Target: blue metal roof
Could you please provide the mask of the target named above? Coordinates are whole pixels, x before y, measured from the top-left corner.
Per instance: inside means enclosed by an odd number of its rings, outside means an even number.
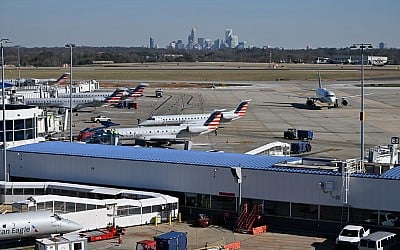
[[[396,166],[398,167],[393,167],[393,168],[387,171],[382,174],[382,177],[390,179],[400,179],[400,166]]]
[[[233,153],[218,153],[190,150],[177,150],[158,148],[130,147],[128,146],[117,146],[94,144],[87,144],[63,142],[43,142],[39,143],[29,144],[8,149],[10,151],[31,153],[79,156],[101,158],[118,159],[155,162],[173,163],[193,165],[199,165],[217,167],[238,167],[254,169],[266,169],[271,168],[274,164],[279,163],[297,161],[302,159],[298,157],[274,156],[262,156]]]
[[[132,147],[126,146],[118,146],[95,144],[72,143],[66,142],[41,142],[16,147],[8,149],[10,151],[43,154],[50,154],[74,156],[78,156],[113,159],[119,159],[137,161],[172,163],[192,165],[197,165],[213,167],[239,167],[249,169],[267,170],[272,171],[294,173],[340,176],[340,172],[327,170],[286,167],[273,166],[278,163],[282,163],[300,161],[302,157],[275,156],[238,154],[239,153],[218,153],[190,150],[189,151],[158,148]],[[374,174],[362,173],[353,173],[352,177],[371,178],[400,179],[400,167],[389,170],[380,176]]]

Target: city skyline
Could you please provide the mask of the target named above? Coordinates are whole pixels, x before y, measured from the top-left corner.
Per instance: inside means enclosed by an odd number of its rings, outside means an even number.
[[[239,41],[246,41],[248,46],[263,47],[282,47],[286,49],[323,48],[339,48],[350,47],[353,43],[368,42],[377,47],[380,42],[384,42],[389,48],[400,48],[400,34],[396,31],[400,18],[396,11],[400,8],[400,1],[388,0],[379,2],[368,0],[362,2],[341,0],[320,2],[316,0],[298,1],[292,0],[274,1],[270,2],[253,0],[245,1],[217,1],[205,0],[200,2],[176,0],[165,1],[157,0],[153,1],[97,0],[88,0],[84,1],[72,0],[67,3],[57,0],[18,1],[2,0],[3,13],[0,17],[0,38],[9,38],[13,43],[8,46],[20,45],[26,47],[62,47],[68,43],[74,43],[78,46],[104,47],[109,46],[136,47],[149,47],[149,37],[154,37],[158,47],[165,48],[173,41],[181,40],[187,45],[189,31],[195,27],[198,37],[214,40],[218,39],[225,40],[224,33],[226,29],[231,29],[240,37]]]

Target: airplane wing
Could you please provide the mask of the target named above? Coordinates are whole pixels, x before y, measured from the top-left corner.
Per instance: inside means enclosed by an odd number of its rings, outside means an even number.
[[[315,96],[304,96],[298,95],[284,94],[280,94],[276,93],[275,95],[279,95],[289,97],[291,97],[305,99],[316,101],[320,101],[320,98],[319,98]]]
[[[275,93],[274,95],[284,96],[288,97],[303,98],[312,98],[310,97],[309,97],[301,95],[293,95],[289,93]]]
[[[342,99],[357,97],[360,97],[362,95],[360,94],[356,95],[344,96],[338,97]],[[364,94],[364,96],[371,95],[374,93],[366,93],[368,94]]]

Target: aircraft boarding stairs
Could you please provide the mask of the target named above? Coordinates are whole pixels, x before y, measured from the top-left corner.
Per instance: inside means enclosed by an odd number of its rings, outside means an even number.
[[[245,233],[252,233],[254,224],[260,220],[262,215],[262,205],[254,205],[250,213],[248,211],[248,204],[244,204],[241,212],[239,218],[238,218],[236,223],[234,229],[236,232]]]

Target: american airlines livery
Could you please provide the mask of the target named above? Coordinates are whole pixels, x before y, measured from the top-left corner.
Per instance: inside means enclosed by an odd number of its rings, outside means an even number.
[[[179,125],[185,123],[200,123],[206,120],[210,116],[209,112],[208,114],[191,114],[175,115],[171,115],[153,116],[144,121],[139,124],[139,126],[150,126],[173,125]],[[230,111],[226,111],[222,112],[221,122],[227,122],[238,119],[245,116],[248,106],[248,105],[251,100],[242,100],[236,109]]]
[[[67,233],[79,230],[83,227],[77,223],[61,217],[48,211],[39,211],[37,212],[30,212],[12,213],[0,214],[0,241],[5,240],[9,240],[13,239],[18,240],[25,238],[37,238],[46,236],[50,236],[52,234],[60,234]]]
[[[54,78],[50,79],[35,79],[37,78],[30,79],[26,79],[26,83],[35,84],[45,84],[49,85],[58,84],[64,84],[67,80],[69,77],[70,73],[63,73],[59,78],[55,79]]]
[[[123,95],[125,90],[116,89],[111,96],[105,97],[107,98],[102,97],[98,97],[76,98],[72,98],[72,109],[77,110],[85,107],[102,106],[108,106],[118,104],[121,99]],[[24,98],[24,103],[27,105],[33,105],[43,107],[70,108],[70,98],[64,97],[62,98]]]
[[[135,99],[135,98],[143,96],[143,92],[146,86],[148,86],[148,84],[142,83],[141,82],[138,86],[132,89],[132,88],[129,89],[127,99]]]
[[[126,139],[131,139],[145,141],[149,141],[170,142],[175,140],[179,138],[182,138],[199,135],[208,133],[217,129],[222,116],[222,110],[216,110],[208,116],[208,119],[202,123],[192,123],[182,124],[178,126],[159,126],[147,127],[125,128],[117,128],[113,129],[116,134],[120,135],[119,139],[123,140]]]

